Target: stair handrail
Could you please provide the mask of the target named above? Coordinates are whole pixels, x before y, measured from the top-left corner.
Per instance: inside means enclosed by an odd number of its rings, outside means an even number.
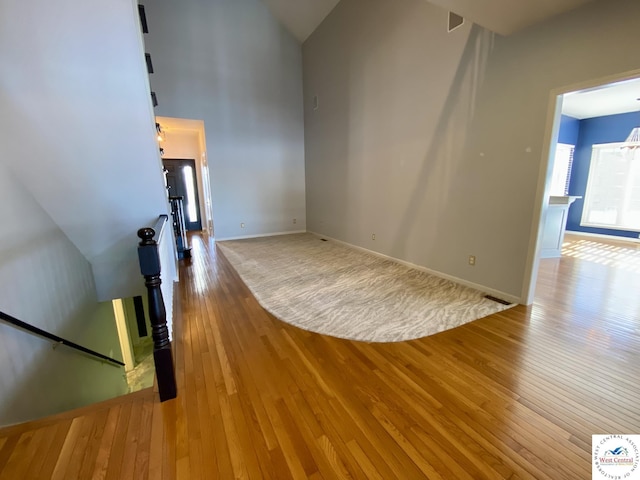
[[[57,344],[66,346],[106,362],[115,366],[124,366],[124,363],[115,359],[78,344],[23,321],[16,318],[4,312],[0,311],[0,319],[13,326],[56,343]]]

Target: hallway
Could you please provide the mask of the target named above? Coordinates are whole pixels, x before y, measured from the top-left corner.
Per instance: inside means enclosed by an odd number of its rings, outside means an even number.
[[[541,264],[538,300],[530,307],[520,306],[440,334],[418,340],[389,344],[367,344],[317,335],[282,323],[263,311],[211,240],[194,234],[192,238],[193,259],[182,263],[175,301],[175,358],[179,397],[160,405],[151,389],[58,416],[0,430],[0,479],[143,479],[340,479],[496,479],[501,478],[562,479],[590,478],[591,434],[640,432],[640,416],[637,399],[640,395],[640,336],[637,310],[625,306],[624,297],[635,298],[639,282],[615,283],[616,292],[608,292],[609,284],[578,273],[594,269],[575,257]]]

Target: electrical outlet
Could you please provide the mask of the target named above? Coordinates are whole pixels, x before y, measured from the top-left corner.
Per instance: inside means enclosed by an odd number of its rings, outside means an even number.
[[[245,223],[240,223],[240,227],[243,228],[245,228]]]
[[[297,219],[295,217],[293,220],[293,224],[296,224],[297,223]]]
[[[372,234],[372,240],[376,240],[376,235],[374,234],[376,233]]]
[[[476,262],[476,257],[474,255],[470,255],[468,259],[468,261],[469,265],[474,266],[475,266]]]

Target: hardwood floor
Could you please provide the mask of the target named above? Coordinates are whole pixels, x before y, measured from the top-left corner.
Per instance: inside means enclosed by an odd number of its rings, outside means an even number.
[[[640,272],[591,259],[570,256],[541,262],[537,301],[530,307],[519,306],[453,330],[419,340],[389,344],[369,344],[337,339],[303,331],[274,319],[259,306],[213,243],[194,235],[192,263],[181,266],[174,347],[179,393],[178,399],[160,404],[150,389],[87,408],[0,431],[0,479],[175,479],[404,479],[591,479],[591,435],[598,433],[640,433]],[[634,247],[615,252],[627,267],[640,258],[640,251]]]

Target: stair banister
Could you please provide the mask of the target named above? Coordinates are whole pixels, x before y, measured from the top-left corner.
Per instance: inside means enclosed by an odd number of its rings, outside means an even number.
[[[177,391],[173,359],[166,318],[166,313],[164,301],[161,289],[161,266],[157,239],[161,238],[162,232],[168,219],[168,215],[161,215],[153,228],[146,227],[138,230],[137,235],[141,239],[138,249],[138,253],[141,272],[144,277],[148,300],[150,321],[152,328],[152,336],[154,344],[154,360],[160,400],[163,402],[177,397]]]

